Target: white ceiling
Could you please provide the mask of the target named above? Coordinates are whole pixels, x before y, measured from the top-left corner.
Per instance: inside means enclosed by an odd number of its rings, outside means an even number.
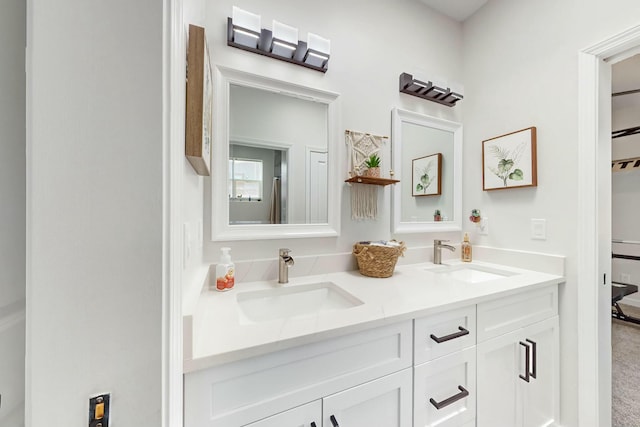
[[[457,21],[462,22],[487,3],[488,0],[419,0],[428,6],[452,18]]]

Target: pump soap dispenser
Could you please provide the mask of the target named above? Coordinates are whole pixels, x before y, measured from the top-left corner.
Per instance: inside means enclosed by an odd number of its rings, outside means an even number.
[[[224,246],[221,250],[221,256],[219,262],[216,266],[216,289],[219,291],[225,291],[229,290],[233,288],[235,282],[234,278],[235,268],[230,256],[230,248]]]
[[[471,262],[472,260],[472,247],[469,241],[469,237],[467,232],[466,234],[465,232],[463,241],[461,247],[461,260],[464,262]]]

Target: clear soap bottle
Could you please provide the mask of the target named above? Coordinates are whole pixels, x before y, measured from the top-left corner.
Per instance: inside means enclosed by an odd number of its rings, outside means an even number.
[[[469,237],[467,232],[466,234],[465,232],[463,241],[461,245],[461,260],[464,262],[471,262],[472,260],[472,247],[469,241]]]
[[[221,250],[221,256],[219,262],[216,266],[216,290],[221,291],[226,291],[234,288],[235,280],[234,276],[235,272],[235,268],[234,264],[231,260],[230,253],[230,248],[224,246]]]

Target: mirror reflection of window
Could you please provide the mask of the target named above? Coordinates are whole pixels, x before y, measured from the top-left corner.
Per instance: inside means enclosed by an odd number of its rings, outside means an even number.
[[[261,160],[257,159],[251,159],[231,158],[229,161],[229,196],[232,200],[243,201],[261,201],[263,192],[263,164]]]

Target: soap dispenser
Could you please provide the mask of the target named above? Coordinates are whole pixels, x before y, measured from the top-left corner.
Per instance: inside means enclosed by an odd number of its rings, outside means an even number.
[[[464,262],[471,262],[472,260],[472,247],[469,241],[469,237],[467,232],[466,234],[465,232],[463,241],[461,245],[461,260]]]
[[[221,250],[221,254],[219,262],[216,266],[216,290],[221,291],[226,291],[232,289],[234,286],[235,280],[234,278],[235,268],[230,255],[230,248],[224,246]]]

